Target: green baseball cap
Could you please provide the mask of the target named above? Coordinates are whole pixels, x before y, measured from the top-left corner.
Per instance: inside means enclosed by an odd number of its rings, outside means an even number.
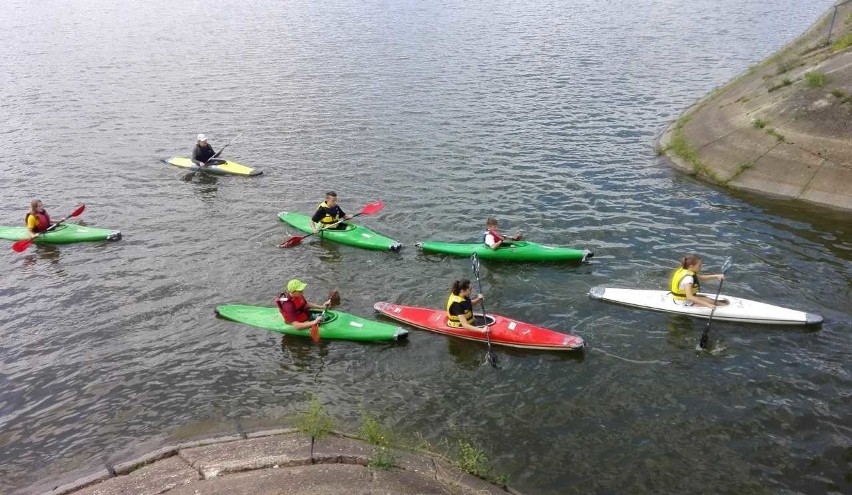
[[[293,279],[288,282],[285,289],[289,292],[302,291],[306,288],[307,284],[297,279]]]

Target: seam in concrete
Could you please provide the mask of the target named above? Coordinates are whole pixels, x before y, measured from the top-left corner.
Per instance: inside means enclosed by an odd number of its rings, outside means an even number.
[[[297,428],[283,428],[281,429],[263,430],[261,431],[249,433],[246,434],[246,439],[262,438],[264,437],[295,433],[299,431]]]
[[[808,190],[811,183],[819,172],[826,162],[833,163],[823,157],[821,161],[814,171],[814,172],[807,182],[802,188],[797,196],[797,199],[801,199],[801,198]]]
[[[240,435],[242,439],[247,439],[247,436],[241,423],[239,419],[240,418],[234,418],[235,429],[238,435]]]
[[[124,475],[129,473],[156,461],[177,455],[178,454],[178,450],[177,446],[167,446],[126,462],[116,464],[114,468],[116,475]]]
[[[697,151],[701,151],[704,148],[719,141],[728,137],[735,133],[739,132],[744,129],[746,129],[751,126],[750,125],[745,125],[739,128],[736,128],[727,134],[723,135],[718,138],[708,142],[700,146]]]
[[[776,147],[783,143],[779,141],[769,148],[759,157],[753,161],[754,166],[764,157]],[[735,173],[725,181],[724,185],[727,186],[731,182],[744,173],[746,171],[741,169]]]

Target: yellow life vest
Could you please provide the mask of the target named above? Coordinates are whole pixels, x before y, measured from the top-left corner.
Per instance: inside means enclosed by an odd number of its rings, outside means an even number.
[[[465,297],[450,293],[446,307],[448,318],[447,324],[452,327],[461,328],[462,326],[458,316],[450,313],[450,308],[453,303],[458,303],[463,304],[465,301]],[[469,323],[473,324],[473,314],[472,309],[465,311],[464,316]]]
[[[680,282],[687,276],[693,276],[693,295],[701,291],[697,274],[693,271],[680,267],[674,272],[671,282],[671,286],[670,289],[672,294],[676,300],[681,301],[686,300],[686,292],[680,289]]]
[[[340,218],[339,213],[333,216],[328,213],[329,205],[324,201],[318,206],[317,210],[324,209],[326,214],[320,219],[320,223],[324,225],[328,225],[333,224],[338,222]],[[339,211],[339,208],[336,209]]]

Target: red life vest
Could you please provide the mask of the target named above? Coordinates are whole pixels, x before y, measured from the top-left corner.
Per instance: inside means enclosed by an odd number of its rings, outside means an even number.
[[[505,237],[495,230],[486,230],[483,234],[482,238],[482,242],[485,243],[487,235],[490,234],[493,236],[495,244],[497,242],[499,242],[505,240]]]
[[[303,297],[296,299],[292,298],[287,292],[282,292],[275,300],[277,306],[286,323],[301,322],[307,322],[310,318],[309,309],[306,299]],[[288,312],[291,316],[295,314],[295,320],[288,320]]]
[[[35,215],[31,213],[27,213],[25,220],[25,224],[27,223],[30,216],[36,216],[35,217],[38,224],[34,230],[36,232],[45,232],[50,227],[51,223],[50,218],[45,209],[40,213],[37,212]]]

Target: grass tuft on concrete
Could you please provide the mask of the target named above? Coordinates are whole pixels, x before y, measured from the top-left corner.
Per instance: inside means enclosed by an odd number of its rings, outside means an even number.
[[[785,78],[779,83],[768,88],[768,92],[770,92],[770,93],[782,88],[793,84],[793,81],[788,78]]]
[[[769,128],[766,130],[767,134],[768,134],[776,138],[776,140],[781,141],[783,142],[786,138],[775,129],[773,128]]]
[[[833,52],[836,52],[844,50],[852,46],[852,33],[847,33],[839,38],[832,44],[831,48]]]
[[[824,86],[829,82],[830,82],[830,78],[826,74],[819,72],[813,71],[815,72],[807,72],[804,78],[808,86],[812,88],[818,88]]]
[[[754,167],[754,162],[744,162],[738,164],[736,172],[730,176],[725,182],[726,185],[733,181],[743,173],[748,170]]]

